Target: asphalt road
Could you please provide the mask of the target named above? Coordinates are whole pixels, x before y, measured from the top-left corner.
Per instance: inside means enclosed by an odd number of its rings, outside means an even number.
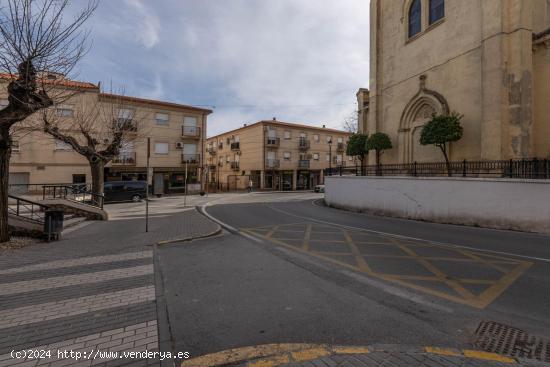
[[[292,201],[266,196],[255,203],[214,205],[206,207],[209,214],[238,230],[241,234],[227,232],[216,237],[160,248],[159,259],[162,270],[170,325],[175,350],[185,350],[196,356],[242,346],[289,342],[355,345],[390,344],[453,347],[471,347],[475,340],[475,331],[481,321],[493,321],[519,328],[535,335],[550,336],[550,236],[427,223],[356,214],[325,207],[314,200]]]

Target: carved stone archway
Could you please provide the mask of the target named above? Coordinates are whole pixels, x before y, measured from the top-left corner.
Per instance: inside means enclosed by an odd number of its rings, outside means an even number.
[[[445,98],[439,93],[426,88],[426,75],[420,76],[420,86],[419,90],[409,102],[402,113],[398,135],[398,144],[400,161],[404,163],[412,163],[415,159],[414,155],[415,145],[420,144],[414,139],[415,135],[418,139],[418,132],[431,118],[433,114],[449,114],[449,107]]]

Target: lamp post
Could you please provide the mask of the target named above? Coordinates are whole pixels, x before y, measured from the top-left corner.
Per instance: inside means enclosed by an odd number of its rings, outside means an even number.
[[[332,149],[331,151],[332,143],[332,139],[331,137],[328,141],[329,149],[329,176],[332,176]]]

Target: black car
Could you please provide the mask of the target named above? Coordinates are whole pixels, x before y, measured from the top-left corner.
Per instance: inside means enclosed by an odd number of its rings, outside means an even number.
[[[111,181],[104,183],[104,188],[105,202],[117,202],[130,201],[137,202],[146,197],[147,184],[146,181]]]

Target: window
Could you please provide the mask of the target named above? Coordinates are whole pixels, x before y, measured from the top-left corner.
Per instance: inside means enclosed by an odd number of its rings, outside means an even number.
[[[192,116],[185,116],[184,119],[184,126],[192,126],[196,127],[197,125],[197,118]]]
[[[55,150],[68,151],[72,150],[72,146],[69,144],[60,140],[55,139]]]
[[[438,21],[443,18],[444,18],[445,14],[445,1],[443,0],[429,0],[429,23],[430,25]]]
[[[165,155],[169,153],[169,143],[165,142],[158,142],[156,143],[155,144],[155,153],[157,154],[161,154]]]
[[[300,138],[305,139],[307,136],[307,134],[303,132],[300,133]]]
[[[159,125],[168,125],[169,119],[169,115],[166,113],[156,113],[155,118],[156,124]]]
[[[326,161],[329,162],[330,162],[330,154],[326,154]]]
[[[421,13],[422,11],[421,0],[414,0],[411,5],[409,12],[408,19],[409,27],[408,32],[409,38],[412,37],[421,32],[422,25],[421,24]]]
[[[228,154],[226,157],[226,162],[230,162],[230,157]]]
[[[317,161],[319,160],[319,153],[314,153],[313,155],[313,159]]]
[[[353,161],[353,156],[348,156],[348,161]]]
[[[3,109],[8,106],[9,102],[8,99],[0,99],[0,110]]]
[[[72,183],[75,184],[85,184],[86,182],[86,174],[72,174]]]
[[[337,140],[338,143],[343,143],[343,138],[342,137],[338,137]]]
[[[291,132],[287,130],[285,131],[284,132],[284,139],[291,139]]]
[[[320,141],[320,137],[319,134],[314,134],[314,140],[315,142],[319,142]]]
[[[19,142],[18,140],[12,140],[11,145],[12,152],[18,152],[20,151],[20,147]]]
[[[133,117],[133,111],[130,109],[128,109],[122,108],[118,110],[118,119],[127,120],[131,120]]]
[[[286,161],[290,161],[291,159],[291,153],[289,152],[284,152],[283,155],[284,160]]]
[[[326,142],[328,143],[332,143],[332,136],[328,135],[326,137]]]
[[[56,115],[59,117],[73,117],[74,115],[73,107],[69,105],[58,105],[56,108]]]

